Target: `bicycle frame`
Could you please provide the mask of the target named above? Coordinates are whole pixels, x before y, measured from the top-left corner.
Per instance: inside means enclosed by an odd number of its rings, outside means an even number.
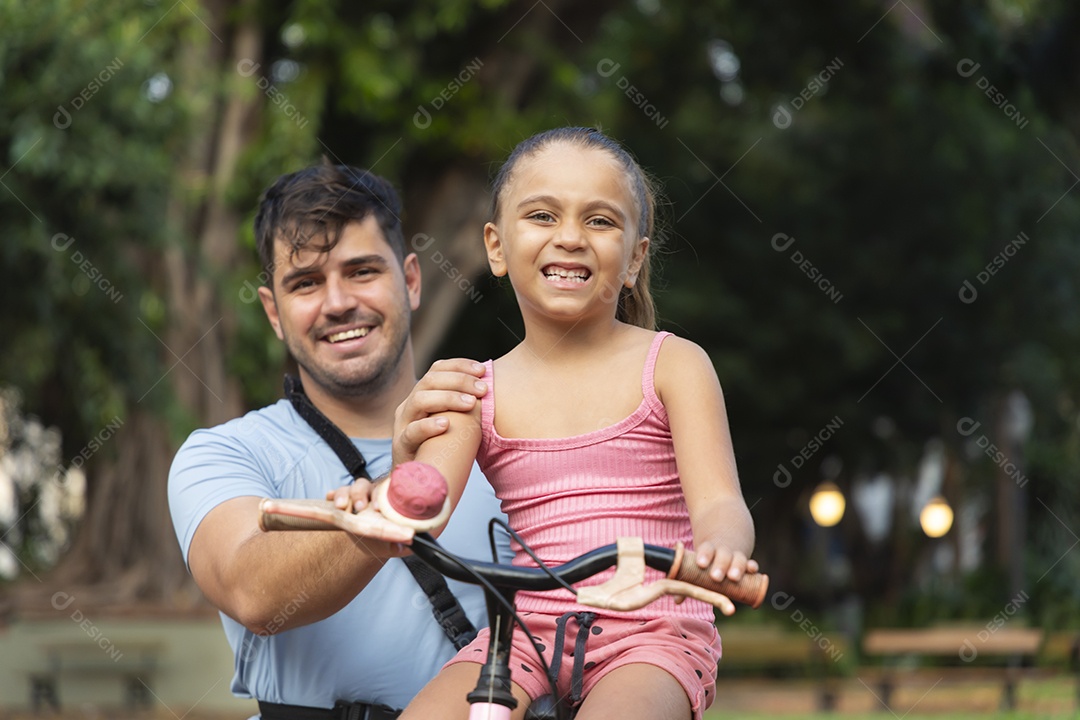
[[[670,548],[646,544],[635,538],[621,538],[618,543],[593,550],[557,567],[524,567],[461,558],[447,551],[429,533],[416,532],[410,545],[414,554],[438,572],[450,578],[484,587],[492,641],[476,687],[467,697],[470,704],[469,720],[508,720],[518,703],[512,694],[509,656],[515,621],[524,627],[514,608],[514,596],[518,590],[542,591],[568,587],[616,565],[616,574],[605,583],[571,591],[577,595],[579,603],[599,608],[623,610],[641,607],[667,593],[697,598],[721,607],[732,599],[757,608],[765,598],[769,578],[763,574],[746,574],[738,581],[712,579],[680,545]],[[260,507],[260,527],[264,530],[344,530],[356,532],[355,517],[323,501],[264,500]],[[646,566],[665,573],[668,577],[644,587],[644,570]],[[556,698],[556,717],[562,714],[561,705]],[[545,673],[549,669],[541,656]]]
[[[515,619],[513,611],[516,590],[553,590],[587,579],[615,565],[620,559],[620,546],[615,544],[596,549],[560,566],[548,569],[506,565],[465,559],[448,552],[426,533],[417,533],[412,544],[413,553],[437,571],[450,578],[483,586],[488,609],[491,642],[487,659],[481,668],[477,686],[467,697],[471,705],[469,720],[508,720],[518,703],[512,694],[509,657]],[[680,559],[681,550],[645,544],[643,556],[647,566],[663,572],[670,572]],[[555,718],[562,717],[562,703],[555,697]],[[533,720],[554,720],[550,715],[542,716],[532,715]],[[487,582],[477,583],[477,577]]]

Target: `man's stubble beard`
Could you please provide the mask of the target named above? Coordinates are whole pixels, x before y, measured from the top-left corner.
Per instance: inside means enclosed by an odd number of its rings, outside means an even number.
[[[365,358],[369,361],[364,367],[349,371],[345,376],[307,359],[306,353],[299,352],[289,335],[283,332],[286,346],[299,367],[316,383],[327,392],[340,396],[359,398],[377,395],[391,385],[396,380],[409,338],[410,317],[397,318],[404,323],[405,332],[398,331],[397,337],[389,338],[388,355],[380,359],[376,355]],[[378,326],[381,332],[387,328],[385,321]],[[350,359],[341,364],[351,362],[356,359]]]

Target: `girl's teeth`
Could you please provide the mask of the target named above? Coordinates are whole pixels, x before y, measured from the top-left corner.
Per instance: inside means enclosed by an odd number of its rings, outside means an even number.
[[[583,271],[551,270],[544,272],[546,277],[551,278],[569,279],[579,281],[583,281],[587,279],[587,273]]]

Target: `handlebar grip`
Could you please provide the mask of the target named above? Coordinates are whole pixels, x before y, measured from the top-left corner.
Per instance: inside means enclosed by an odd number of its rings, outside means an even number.
[[[767,594],[769,579],[767,575],[762,573],[754,573],[744,574],[737,582],[726,578],[718,582],[708,576],[708,571],[697,566],[694,554],[690,552],[680,553],[681,558],[677,559],[678,567],[674,568],[673,579],[683,581],[724,595],[733,601],[742,603],[756,609],[761,605]]]
[[[301,530],[306,531],[330,531],[340,529],[328,520],[320,520],[273,513],[264,512],[264,507],[269,499],[263,499],[260,503],[258,520],[260,528],[263,532],[270,531]],[[321,500],[295,499],[288,502],[292,504],[302,504],[333,509],[332,503]]]

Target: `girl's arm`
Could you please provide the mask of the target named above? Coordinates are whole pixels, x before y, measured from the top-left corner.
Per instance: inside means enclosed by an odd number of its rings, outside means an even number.
[[[448,496],[453,510],[461,498],[480,444],[481,436],[481,423],[480,404],[478,400],[470,412],[445,411],[429,416],[430,419],[441,418],[446,422],[446,430],[421,442],[411,459],[429,464],[437,469],[447,481]],[[363,510],[371,502],[373,483],[360,480],[328,492],[326,497],[338,507],[356,512]],[[428,532],[437,537],[445,527],[446,523]],[[395,467],[407,460],[399,460],[394,463]]]
[[[478,451],[481,439],[481,405],[478,401],[470,412],[446,412],[431,416],[444,418],[449,422],[445,432],[425,440],[418,448],[414,459],[419,462],[427,463],[440,471],[447,481],[451,507],[455,508],[462,495]],[[430,532],[437,537],[446,524]]]
[[[757,572],[757,562],[748,559],[754,549],[755,535],[752,520],[740,488],[722,391],[711,361],[705,352],[696,344],[677,337],[669,337],[663,342],[656,365],[655,387],[668,415],[674,444],[677,466],[690,517],[698,566],[709,570],[713,579],[738,579],[745,572]]]

